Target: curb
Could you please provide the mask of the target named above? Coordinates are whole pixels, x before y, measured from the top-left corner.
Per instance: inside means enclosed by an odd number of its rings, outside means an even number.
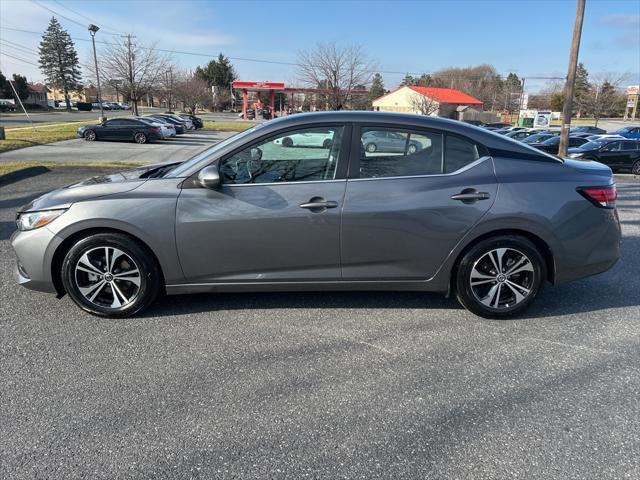
[[[5,174],[0,176],[0,186],[4,186],[36,176],[52,171],[48,168],[43,166],[32,166],[34,167],[29,167]]]

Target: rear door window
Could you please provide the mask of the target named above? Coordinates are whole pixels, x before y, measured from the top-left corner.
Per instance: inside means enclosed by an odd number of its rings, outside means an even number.
[[[438,174],[442,172],[442,153],[443,137],[441,133],[390,128],[372,127],[363,127],[361,131],[360,146],[360,178],[383,178],[422,175]]]
[[[447,135],[445,146],[444,165],[444,173],[452,173],[463,168],[472,163],[480,158],[479,148],[476,144],[456,136],[452,135]]]

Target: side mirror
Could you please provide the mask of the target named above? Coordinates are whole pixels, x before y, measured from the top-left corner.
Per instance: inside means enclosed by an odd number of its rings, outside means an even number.
[[[202,169],[199,173],[197,178],[198,184],[204,188],[210,189],[214,189],[218,187],[221,183],[219,171],[217,165],[211,165]]]

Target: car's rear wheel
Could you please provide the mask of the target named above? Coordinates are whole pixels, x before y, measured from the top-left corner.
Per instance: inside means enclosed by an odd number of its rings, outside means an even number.
[[[148,139],[147,137],[144,133],[140,132],[137,132],[139,133],[135,133],[134,137],[134,141],[139,144],[143,144],[147,143]]]
[[[635,162],[632,167],[632,173],[636,175],[640,175],[640,160],[639,160]]]
[[[285,147],[292,147],[293,145],[293,140],[289,137],[285,137],[282,141],[282,145]]]
[[[417,151],[417,146],[414,144],[410,144],[407,150],[408,154],[415,154]]]
[[[503,235],[486,239],[473,246],[462,258],[457,269],[456,286],[456,294],[459,301],[465,308],[479,316],[487,318],[505,318],[517,315],[529,307],[539,292],[546,276],[543,257],[534,244],[524,237],[509,235]]]
[[[80,240],[72,246],[65,256],[62,267],[62,280],[65,290],[76,304],[84,310],[95,315],[107,317],[127,317],[139,312],[150,305],[158,294],[161,283],[161,274],[155,259],[137,242],[125,235],[113,233],[102,233],[88,236]]]
[[[96,140],[96,135],[95,131],[91,130],[88,130],[84,132],[84,139],[88,141],[92,141]]]
[[[365,145],[365,150],[370,153],[372,153],[376,152],[377,148],[377,145],[374,143],[369,143]]]

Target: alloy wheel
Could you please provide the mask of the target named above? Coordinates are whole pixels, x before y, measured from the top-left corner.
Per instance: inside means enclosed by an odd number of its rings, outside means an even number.
[[[138,133],[136,135],[135,133],[134,139],[136,143],[142,144],[146,143],[147,139],[144,133]]]
[[[85,133],[84,138],[89,141],[92,141],[96,139],[96,135],[94,131],[90,130]]]
[[[530,293],[534,283],[534,268],[531,259],[520,251],[512,248],[495,248],[482,255],[473,265],[469,280],[472,292],[476,299],[486,307],[499,310],[511,308],[523,302]]]
[[[83,254],[75,265],[75,279],[78,289],[85,299],[95,305],[105,308],[118,309],[127,305],[136,299],[140,291],[142,278],[136,262],[126,252],[114,247],[105,246],[90,249]]]
[[[634,164],[632,168],[632,173],[636,175],[640,175],[640,160],[635,163]]]

